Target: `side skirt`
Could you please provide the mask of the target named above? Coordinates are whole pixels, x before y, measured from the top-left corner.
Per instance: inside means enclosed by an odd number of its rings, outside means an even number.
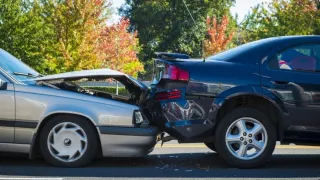
[[[5,143],[0,143],[0,152],[4,152],[21,153],[28,154],[30,151],[30,147],[32,147],[28,144],[21,144]]]

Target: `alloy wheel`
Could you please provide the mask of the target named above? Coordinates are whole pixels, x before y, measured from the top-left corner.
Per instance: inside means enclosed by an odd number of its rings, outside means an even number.
[[[225,142],[230,153],[235,157],[239,159],[246,160],[250,160],[255,158],[259,156],[265,149],[267,144],[268,138],[267,132],[265,128],[262,123],[257,120],[253,118],[246,117],[238,119],[231,124],[227,130],[225,138]]]

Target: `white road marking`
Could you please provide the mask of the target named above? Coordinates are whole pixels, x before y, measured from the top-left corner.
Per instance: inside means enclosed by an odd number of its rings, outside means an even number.
[[[63,178],[14,178],[4,177],[0,177],[0,180],[63,180]]]
[[[159,144],[154,147],[158,148],[208,148],[203,144],[165,144],[161,147]],[[276,149],[320,149],[320,146],[306,146],[290,145],[276,145]]]

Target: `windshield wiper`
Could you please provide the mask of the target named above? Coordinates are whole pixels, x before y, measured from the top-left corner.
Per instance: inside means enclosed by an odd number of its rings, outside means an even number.
[[[44,76],[40,74],[36,75],[29,73],[14,72],[13,72],[14,75],[18,75],[23,76],[35,78],[39,77],[43,77]]]

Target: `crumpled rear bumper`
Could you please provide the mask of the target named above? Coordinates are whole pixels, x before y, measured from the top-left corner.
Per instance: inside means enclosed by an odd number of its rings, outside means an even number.
[[[100,132],[100,136],[102,151],[104,157],[137,157],[144,156],[148,154],[153,151],[155,144],[157,143],[160,132],[156,127],[139,128],[137,127],[120,127],[100,126],[98,128]]]

